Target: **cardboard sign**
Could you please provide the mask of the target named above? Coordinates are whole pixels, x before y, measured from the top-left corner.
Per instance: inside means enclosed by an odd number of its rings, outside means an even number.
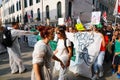
[[[91,24],[94,25],[96,25],[100,23],[101,12],[99,11],[95,12],[92,12],[91,20]]]
[[[58,25],[64,25],[65,23],[64,18],[58,18]]]

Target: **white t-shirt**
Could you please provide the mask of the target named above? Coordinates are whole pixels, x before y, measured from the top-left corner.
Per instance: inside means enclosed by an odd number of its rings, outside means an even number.
[[[63,55],[68,55],[68,52],[65,46],[64,41],[63,39],[59,39],[57,45],[57,47],[58,53],[56,54],[60,56],[59,57]],[[71,43],[69,39],[66,39],[66,45],[67,47],[72,45],[71,44]]]
[[[64,64],[65,66],[68,60],[68,52],[64,44],[64,40],[63,39],[59,39],[57,44],[57,48],[58,52],[55,54]],[[55,62],[54,68],[57,70],[60,70],[60,63],[56,61]],[[66,40],[66,46],[68,46],[66,47],[71,46],[71,43],[69,39]]]
[[[35,44],[34,49],[32,56],[33,58],[32,62],[33,64],[36,63],[48,65],[45,67],[51,67],[51,60],[53,53],[52,55],[52,51],[50,47],[51,46],[46,45],[43,41],[44,40],[40,40]]]

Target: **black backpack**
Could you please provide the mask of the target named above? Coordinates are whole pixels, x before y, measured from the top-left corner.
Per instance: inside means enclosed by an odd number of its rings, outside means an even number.
[[[74,45],[72,41],[71,41],[72,53],[72,57],[74,54]],[[64,42],[64,44],[68,52],[67,44],[66,46],[66,40],[68,39],[65,39]]]
[[[2,38],[3,37],[1,42],[3,46],[8,47],[12,47],[12,45],[16,38],[13,40],[12,39],[11,30],[9,30],[6,28],[5,28],[2,34]]]

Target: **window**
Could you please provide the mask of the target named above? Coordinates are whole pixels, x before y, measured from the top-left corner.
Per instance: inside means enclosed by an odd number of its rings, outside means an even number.
[[[50,18],[49,15],[49,6],[47,4],[46,9],[46,18],[49,19]]]
[[[38,7],[37,12],[37,16],[39,22],[40,20],[40,9]]]
[[[21,22],[21,13],[19,19],[20,18],[19,21],[20,19],[20,23]]]
[[[17,22],[19,22],[19,16],[17,16]]]
[[[27,11],[24,16],[24,21],[25,23],[29,21],[28,20]]]
[[[36,0],[36,3],[40,2],[40,0]]]
[[[33,10],[31,10],[31,16],[33,19]]]
[[[13,14],[15,11],[14,5],[13,4]]]
[[[19,10],[21,10],[21,2],[19,0]]]
[[[15,12],[14,5],[12,5],[11,8],[11,13],[14,13]]]
[[[93,5],[95,5],[95,0],[93,0]]]
[[[58,18],[62,17],[61,12],[61,2],[58,2],[57,5],[57,16]]]
[[[69,2],[68,7],[68,17],[71,17],[72,9],[72,4],[73,3]]]
[[[18,11],[18,1],[16,4],[16,11]]]
[[[33,5],[33,0],[29,0],[29,4],[30,6]]]
[[[27,5],[27,0],[24,0],[24,6],[26,9]]]

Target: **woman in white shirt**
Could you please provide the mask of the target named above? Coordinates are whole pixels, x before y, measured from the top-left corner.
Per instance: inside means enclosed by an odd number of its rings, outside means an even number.
[[[54,52],[55,55],[64,63],[65,67],[64,69],[60,66],[58,62],[55,61],[54,70],[55,72],[55,70],[59,70],[59,76],[58,80],[66,80],[66,74],[67,76],[66,72],[67,74],[67,69],[70,64],[70,60],[72,55],[72,49],[70,40],[66,38],[65,32],[64,28],[61,27],[60,26],[56,32],[58,39],[57,47],[55,51]]]

